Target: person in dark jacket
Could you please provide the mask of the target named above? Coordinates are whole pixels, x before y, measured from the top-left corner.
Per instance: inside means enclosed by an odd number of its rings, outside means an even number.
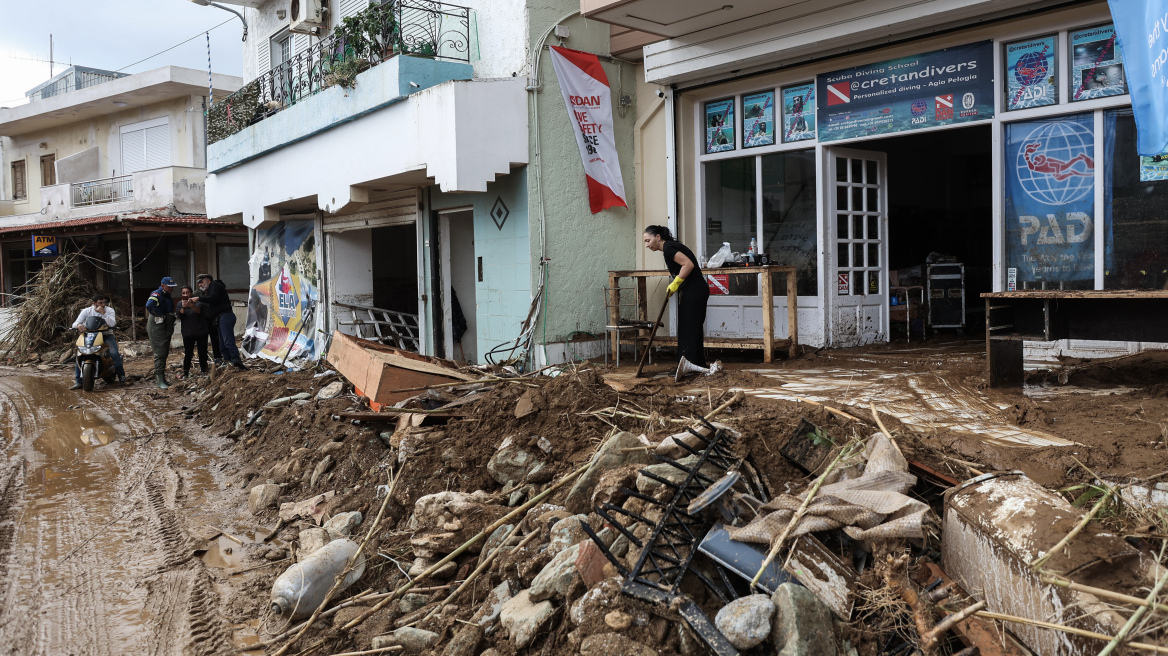
[[[710,295],[708,284],[691,250],[673,237],[668,227],[650,224],[643,233],[643,242],[648,249],[663,253],[667,269],[674,278],[667,288],[668,295],[678,294],[678,318],[677,333],[680,362],[674,378],[679,382],[685,376],[693,373],[714,374],[723,370],[720,360],[707,367],[704,349],[704,325],[708,300]]]
[[[181,291],[181,297],[177,312],[184,344],[183,379],[188,378],[193,358],[197,347],[200,370],[204,374],[208,372],[207,353],[209,327],[203,312],[204,304],[192,300],[193,290],[190,286],[182,286]]]
[[[211,275],[205,273],[197,275],[197,284],[201,294],[193,300],[204,304],[204,314],[210,325],[211,330],[218,335],[220,353],[225,361],[239,369],[246,369],[241,360],[235,341],[234,331],[236,320],[224,283],[220,280],[214,280]]]
[[[176,284],[172,278],[168,276],[162,279],[159,288],[151,293],[145,305],[147,312],[147,331],[154,358],[154,370],[157,386],[163,390],[169,387],[165,374],[171,339],[174,333],[175,309],[171,291]]]

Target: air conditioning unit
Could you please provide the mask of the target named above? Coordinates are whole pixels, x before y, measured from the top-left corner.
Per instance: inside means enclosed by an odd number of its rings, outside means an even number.
[[[325,0],[291,0],[290,9],[290,20],[289,31],[294,33],[314,35],[319,35],[326,26],[327,19],[326,15],[327,11]]]

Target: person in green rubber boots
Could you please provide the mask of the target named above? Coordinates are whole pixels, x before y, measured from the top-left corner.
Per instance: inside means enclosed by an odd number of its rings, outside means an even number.
[[[168,275],[162,279],[159,288],[151,293],[145,305],[147,312],[147,331],[154,358],[154,370],[157,387],[163,389],[169,388],[166,378],[166,363],[174,330],[175,320],[175,307],[171,292],[177,283]]]

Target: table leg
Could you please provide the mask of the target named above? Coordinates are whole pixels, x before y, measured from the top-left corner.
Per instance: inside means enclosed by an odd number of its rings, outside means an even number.
[[[793,271],[789,271],[786,275],[788,314],[788,332],[790,342],[788,356],[791,360],[797,356],[798,350],[798,313],[797,274]]]
[[[765,269],[760,272],[763,315],[762,319],[764,362],[769,363],[773,361],[774,343],[774,320],[772,276],[769,270]]]

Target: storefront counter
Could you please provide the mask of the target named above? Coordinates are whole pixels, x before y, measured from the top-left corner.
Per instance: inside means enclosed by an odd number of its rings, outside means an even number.
[[[1168,290],[1033,290],[982,294],[986,304],[987,379],[990,386],[1021,385],[1023,378],[1023,341],[1052,341],[1065,339],[1144,342],[1168,340]]]

